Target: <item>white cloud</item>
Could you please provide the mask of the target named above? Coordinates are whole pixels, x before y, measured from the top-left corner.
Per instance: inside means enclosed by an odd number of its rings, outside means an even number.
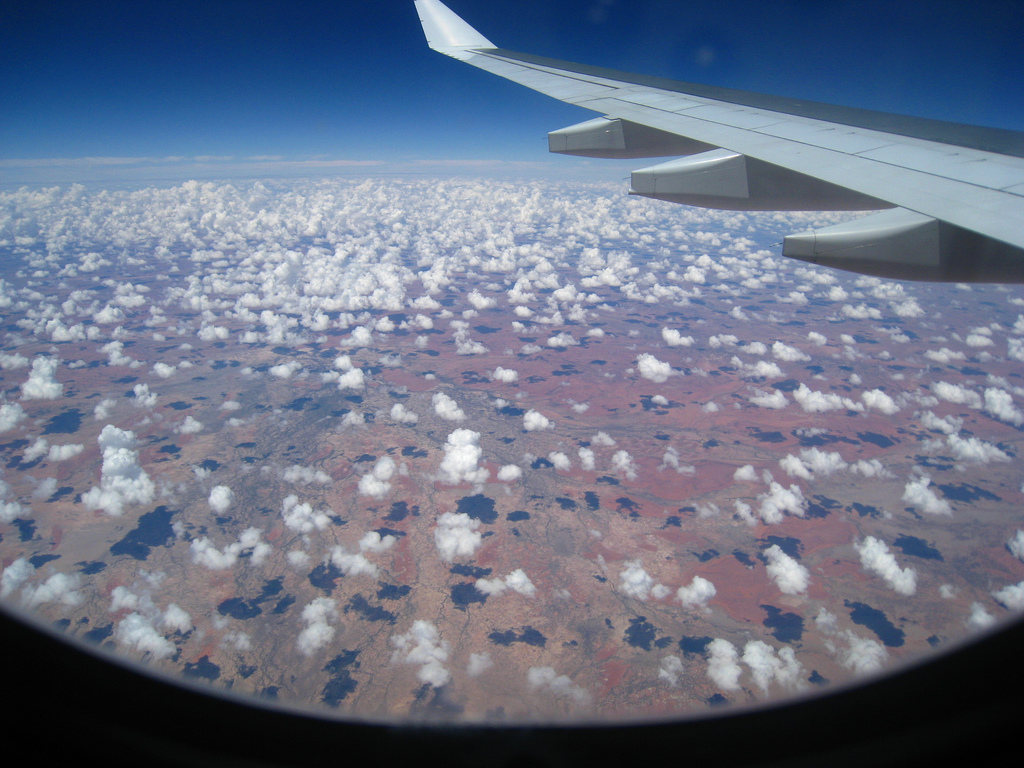
[[[669,588],[656,583],[644,569],[640,560],[632,560],[625,563],[625,568],[619,573],[619,591],[628,597],[643,601],[651,597],[661,599],[669,595]]]
[[[432,401],[436,415],[446,420],[453,421],[463,421],[467,418],[465,413],[452,398],[442,392],[438,392],[433,395]]]
[[[663,383],[674,373],[670,364],[660,360],[648,353],[644,353],[637,357],[637,365],[640,375],[644,378],[657,383]]]
[[[523,427],[525,431],[539,431],[549,429],[553,427],[553,423],[545,416],[536,410],[530,409],[523,415]]]
[[[34,359],[28,380],[22,386],[22,400],[37,399],[58,399],[63,393],[63,384],[57,382],[54,376],[60,363],[59,358],[47,356],[39,356]]]
[[[750,669],[755,683],[763,692],[767,692],[773,682],[790,689],[798,689],[804,687],[805,672],[802,666],[796,659],[794,649],[785,646],[777,652],[772,647],[760,640],[751,640],[746,643],[742,660]]]
[[[331,523],[329,511],[315,511],[310,503],[304,503],[300,504],[297,496],[293,494],[288,496],[283,500],[282,511],[282,517],[286,526],[290,529],[298,532],[307,534],[317,530],[325,530]]]
[[[755,395],[748,399],[750,402],[759,407],[776,410],[785,408],[789,402],[782,391],[775,389],[770,395],[760,390],[755,390]]]
[[[409,410],[401,403],[395,403],[392,407],[390,413],[391,419],[399,423],[409,424],[413,424],[417,423],[419,418],[417,414]]]
[[[682,586],[677,589],[676,598],[685,608],[693,608],[697,607],[706,608],[706,603],[718,593],[712,582],[699,576],[695,575],[688,586]]]
[[[223,485],[218,485],[211,489],[208,499],[208,503],[212,511],[221,515],[228,510],[234,501],[235,496],[230,487]]]
[[[806,513],[807,503],[800,488],[792,484],[788,489],[773,480],[769,486],[769,491],[757,497],[760,503],[759,516],[765,523],[772,524],[781,523],[786,512],[802,518]]]
[[[682,336],[679,330],[667,328],[661,328],[661,335],[664,342],[670,347],[689,346],[693,345],[695,341],[692,336]]]
[[[867,570],[883,578],[890,587],[900,594],[908,596],[913,595],[916,590],[916,572],[911,568],[900,568],[896,560],[884,542],[872,536],[869,536],[854,546],[860,557],[862,566]]]
[[[438,519],[434,534],[435,543],[440,554],[443,559],[450,562],[457,558],[472,556],[480,546],[482,542],[482,535],[478,530],[481,524],[479,520],[471,518],[465,513],[444,512]]]
[[[739,655],[734,645],[726,640],[717,637],[707,645],[708,661],[707,673],[712,682],[722,690],[731,691],[740,689],[739,678],[743,672],[739,664]]]
[[[890,395],[879,389],[862,392],[861,398],[867,407],[878,411],[885,415],[893,415],[901,410]]]
[[[204,426],[202,423],[190,415],[187,415],[181,424],[177,425],[174,429],[175,433],[184,435],[191,434],[195,434],[203,430]]]
[[[571,678],[565,675],[558,675],[553,667],[530,667],[527,674],[527,681],[530,688],[549,692],[557,696],[571,699],[578,704],[585,704],[590,702],[590,695],[586,690],[573,684]]]
[[[377,499],[381,499],[391,491],[391,485],[388,481],[392,478],[397,470],[394,460],[386,455],[379,458],[371,471],[362,476],[358,484],[358,491],[360,495],[367,496]]]
[[[809,584],[810,572],[795,559],[788,555],[777,545],[772,545],[763,552],[768,561],[767,568],[768,576],[776,585],[783,594],[793,595],[805,593]]]
[[[512,369],[507,369],[500,366],[497,366],[493,372],[491,372],[490,377],[492,380],[510,384],[516,382],[519,376],[518,372]]]
[[[26,415],[21,405],[17,403],[2,403],[0,406],[0,433],[9,431],[15,427]]]
[[[918,509],[929,514],[948,516],[952,516],[952,508],[948,501],[940,497],[929,487],[931,480],[929,476],[925,475],[906,484],[902,499]]]
[[[510,589],[524,596],[531,597],[536,593],[536,587],[522,569],[516,569],[503,579],[499,578],[487,579],[481,578],[476,581],[475,586],[482,593],[488,595],[498,595]]]
[[[440,638],[440,633],[434,624],[425,620],[416,620],[406,633],[391,636],[389,642],[396,649],[391,660],[420,666],[417,676],[420,682],[435,687],[440,687],[448,683],[451,677],[445,665],[449,657],[449,644]]]
[[[154,499],[155,485],[138,463],[138,453],[135,449],[135,433],[107,424],[97,439],[103,454],[100,485],[92,488],[81,496],[82,501],[88,509],[102,509],[111,516],[121,516],[126,504],[148,504]]]
[[[439,479],[447,484],[456,485],[463,482],[482,483],[486,481],[489,475],[489,470],[478,466],[483,452],[479,445],[480,433],[466,429],[457,429],[448,435],[444,448],[445,456],[439,468]]]
[[[811,358],[797,348],[789,346],[779,341],[775,341],[772,346],[772,353],[775,358],[784,362],[794,362],[809,361]]]
[[[306,656],[312,656],[315,652],[329,643],[335,635],[335,629],[329,624],[338,618],[336,603],[333,599],[326,597],[317,597],[303,608],[301,616],[306,625],[297,638],[296,646],[300,653]]]

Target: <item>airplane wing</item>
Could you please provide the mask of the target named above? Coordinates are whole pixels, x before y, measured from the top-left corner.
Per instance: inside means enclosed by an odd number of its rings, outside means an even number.
[[[598,112],[603,116],[548,134],[551,152],[605,158],[682,157],[633,171],[629,193],[690,205],[735,210],[820,210],[881,211],[853,221],[785,237],[783,255],[803,261],[895,279],[966,282],[1024,282],[1024,133],[890,114],[630,74],[509,51],[497,47],[438,0],[414,0],[430,48],[560,100]]]

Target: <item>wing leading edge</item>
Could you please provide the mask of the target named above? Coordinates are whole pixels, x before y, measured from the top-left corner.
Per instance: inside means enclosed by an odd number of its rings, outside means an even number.
[[[850,222],[785,237],[783,256],[861,273],[910,280],[1024,283],[1024,133],[901,116],[630,74],[508,51],[497,47],[438,0],[414,0],[430,48],[563,101],[601,113],[601,117],[549,133],[550,152],[605,158],[680,157],[632,172],[630,193],[688,205],[735,210],[838,210],[879,212]]]

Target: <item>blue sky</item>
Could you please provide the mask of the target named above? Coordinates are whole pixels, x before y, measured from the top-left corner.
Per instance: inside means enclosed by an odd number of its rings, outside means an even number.
[[[425,44],[411,0],[348,2],[210,0],[201,4],[165,1],[97,3],[14,0],[0,10],[0,108],[0,181],[11,180],[11,161],[111,157],[275,156],[293,160],[320,158],[392,164],[479,160],[565,166],[579,161],[546,155],[545,132],[592,116],[431,52]],[[864,107],[1016,129],[1024,129],[1024,71],[1019,53],[1024,33],[1024,10],[1017,0],[975,0],[971,2],[814,2],[619,0],[450,0],[450,6],[502,47],[631,71]]]

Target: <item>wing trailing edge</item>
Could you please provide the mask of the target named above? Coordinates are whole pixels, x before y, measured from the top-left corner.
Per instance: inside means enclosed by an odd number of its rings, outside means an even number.
[[[601,113],[601,117],[549,133],[550,152],[602,158],[682,157],[632,172],[630,193],[682,204],[733,210],[772,210],[883,211],[854,221],[785,238],[783,256],[844,270],[904,280],[1024,283],[1024,133],[901,116],[630,74],[500,49],[438,0],[414,0],[429,46],[434,50],[563,101]]]

